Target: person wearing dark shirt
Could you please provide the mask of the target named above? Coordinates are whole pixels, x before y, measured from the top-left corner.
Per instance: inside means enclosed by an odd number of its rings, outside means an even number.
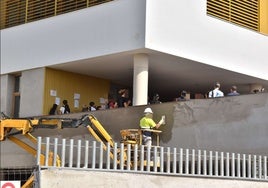
[[[60,109],[60,113],[62,114],[66,114],[70,113],[70,109],[68,103],[68,101],[67,100],[63,100],[63,105]]]
[[[187,92],[183,90],[181,93],[180,97],[176,100],[180,101],[185,101],[186,100],[186,96]]]
[[[131,100],[129,100],[128,95],[128,91],[125,89],[121,89],[119,92],[120,96],[117,103],[118,103],[118,107],[120,108],[121,107],[126,107],[130,106],[131,102]]]
[[[237,91],[237,87],[236,86],[232,86],[230,90],[230,93],[227,94],[227,96],[236,96],[240,95]]]
[[[163,103],[159,100],[160,98],[159,94],[155,94],[153,97],[153,100],[149,103],[154,104],[158,104]]]
[[[53,104],[53,105],[50,110],[49,113],[49,115],[56,115],[57,113],[57,109],[58,105],[57,104]]]

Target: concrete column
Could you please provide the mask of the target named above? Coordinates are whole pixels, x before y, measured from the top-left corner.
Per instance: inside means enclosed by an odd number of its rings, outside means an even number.
[[[133,83],[133,106],[142,105],[144,105],[148,103],[148,66],[149,68],[148,55],[146,54],[135,54],[134,57],[134,64]]]
[[[251,84],[250,87],[250,93],[255,93],[255,91],[260,92],[262,91],[263,87],[261,84]]]

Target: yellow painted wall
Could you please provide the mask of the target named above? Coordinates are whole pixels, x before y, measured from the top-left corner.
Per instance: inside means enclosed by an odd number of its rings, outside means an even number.
[[[48,114],[50,108],[55,102],[55,98],[58,97],[60,98],[60,107],[62,104],[62,100],[67,99],[72,113],[73,112],[81,112],[83,106],[85,103],[88,107],[90,101],[94,101],[96,105],[100,105],[100,98],[104,98],[107,99],[110,88],[110,83],[108,80],[82,75],[72,73],[53,69],[49,68],[46,68],[45,75],[44,99],[43,114]],[[74,109],[74,93],[80,94],[79,107]],[[51,96],[50,91],[55,89],[56,93],[56,96]]]
[[[259,14],[260,20],[260,32],[264,34],[268,35],[268,0],[260,0],[260,10]]]

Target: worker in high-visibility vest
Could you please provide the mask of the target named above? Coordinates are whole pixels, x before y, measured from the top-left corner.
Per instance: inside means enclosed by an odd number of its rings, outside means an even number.
[[[165,124],[165,118],[163,115],[161,119],[157,124],[152,118],[153,118],[153,113],[152,109],[148,107],[144,111],[144,116],[140,121],[140,127],[143,131],[142,132],[142,141],[143,145],[150,146],[152,145],[152,132],[145,130],[149,130],[154,128],[158,129],[161,125]]]

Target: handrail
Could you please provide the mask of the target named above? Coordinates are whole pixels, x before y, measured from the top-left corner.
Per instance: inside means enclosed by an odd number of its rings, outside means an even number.
[[[61,140],[57,138],[51,139],[38,137],[38,143],[39,147],[37,156],[42,155],[41,146],[53,148],[57,151],[61,151],[61,153],[53,153],[63,159],[61,168],[68,168],[88,170],[98,170],[142,173],[181,176],[236,179],[243,180],[264,181],[268,182],[268,171],[267,156],[224,152],[189,149],[164,147],[160,146],[154,146],[148,147],[144,145],[134,145],[130,144],[126,145],[122,143],[118,146],[116,142],[113,149],[108,142],[107,145],[107,150],[103,152],[103,144],[95,141],[91,143],[87,140],[79,140],[69,139],[71,140],[63,139]],[[115,159],[111,161],[109,155],[111,152],[115,154]],[[125,159],[120,151],[126,151],[127,156]],[[50,168],[51,166],[41,166],[41,168]],[[40,165],[40,161],[37,161],[37,166]],[[58,168],[55,164],[52,168]],[[120,163],[117,162],[119,158]],[[41,158],[37,157],[37,160]]]

